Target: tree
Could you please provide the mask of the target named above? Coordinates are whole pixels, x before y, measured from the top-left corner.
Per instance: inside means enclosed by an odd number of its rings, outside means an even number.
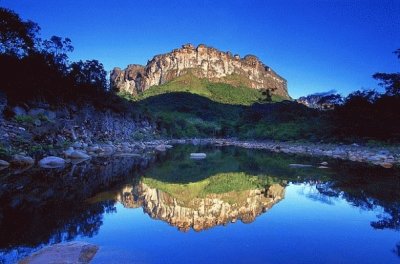
[[[70,69],[70,75],[71,77],[77,85],[87,86],[93,88],[98,91],[103,91],[107,90],[107,85],[106,72],[104,68],[103,64],[96,60],[87,60],[85,61],[80,61],[72,63]]]
[[[379,84],[385,88],[386,92],[387,95],[398,96],[400,96],[400,74],[399,72],[397,73],[375,73],[372,78],[379,80],[380,82]],[[396,54],[397,58],[400,59],[400,49],[398,49],[392,53]]]
[[[332,94],[321,97],[318,101],[317,104],[321,106],[322,109],[333,109],[334,107],[343,103],[343,99],[340,94]]]
[[[66,73],[68,66],[68,57],[67,53],[72,52],[74,49],[72,45],[72,41],[68,38],[64,38],[57,36],[52,36],[49,40],[45,40],[41,43],[42,47],[40,52],[45,55],[49,63],[59,69],[61,72]]]
[[[40,28],[37,24],[29,20],[24,22],[16,13],[11,10],[4,8],[0,8],[0,53],[10,55],[21,57],[35,51],[37,43],[41,41],[38,36]]]

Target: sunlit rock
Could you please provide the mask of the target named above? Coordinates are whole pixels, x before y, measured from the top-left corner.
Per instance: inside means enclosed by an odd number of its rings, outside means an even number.
[[[229,52],[224,52],[201,44],[197,48],[190,44],[186,44],[179,48],[165,54],[155,56],[144,66],[134,64],[128,65],[127,69],[114,68],[110,77],[112,88],[120,92],[130,93],[134,95],[142,92],[152,86],[156,85],[160,85],[172,80],[177,77],[190,73],[199,78],[206,78],[212,82],[228,83],[234,85],[244,85],[250,88],[258,89],[269,88],[275,94],[289,99],[286,80],[273,71],[271,68],[263,64],[256,56],[248,55],[241,59],[239,56],[234,56]],[[241,79],[243,83],[236,83],[237,79]],[[228,78],[236,75],[239,78]]]

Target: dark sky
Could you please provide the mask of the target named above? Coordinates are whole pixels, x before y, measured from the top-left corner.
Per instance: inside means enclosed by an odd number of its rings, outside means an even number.
[[[123,67],[131,63],[144,64],[156,54],[165,53],[186,43],[198,44],[203,43],[225,51],[230,51],[241,55],[254,54],[288,80],[289,92],[295,98],[302,95],[334,89],[345,95],[354,90],[365,88],[377,88],[377,82],[370,77],[376,71],[389,72],[399,71],[400,63],[392,52],[400,47],[400,0],[387,1],[353,0],[321,0],[239,1],[186,1],[160,0],[156,1],[86,0],[0,0],[0,5],[12,9],[21,15],[23,19],[31,19],[41,25],[43,38],[53,35],[65,36],[72,39],[75,50],[70,56],[72,60],[87,59],[99,59],[109,71],[115,66]]]

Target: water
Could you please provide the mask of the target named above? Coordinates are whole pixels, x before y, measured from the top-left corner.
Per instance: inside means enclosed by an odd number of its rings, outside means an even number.
[[[30,253],[46,245],[70,240],[85,241],[101,246],[92,263],[400,263],[400,171],[393,169],[386,169],[356,163],[272,153],[260,150],[248,150],[230,147],[219,148],[206,146],[177,146],[166,153],[146,158],[129,158],[99,159],[58,170],[31,170],[14,176],[10,171],[2,171],[0,183],[0,262],[13,263]],[[189,158],[191,152],[206,152],[208,157],[203,160],[193,160]],[[312,168],[295,168],[288,166],[293,163],[310,164]],[[328,169],[317,168],[322,161],[328,161]]]

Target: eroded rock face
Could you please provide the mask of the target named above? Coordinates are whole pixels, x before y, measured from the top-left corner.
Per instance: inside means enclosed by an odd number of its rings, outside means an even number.
[[[238,55],[233,55],[229,52],[223,52],[211,47],[200,45],[197,48],[190,44],[185,44],[182,48],[176,49],[169,53],[157,55],[144,66],[134,64],[130,65],[124,70],[115,67],[110,76],[112,86],[115,90],[132,94],[137,94],[155,85],[160,85],[189,72],[199,78],[206,78],[213,82],[220,82],[234,84],[228,77],[234,75],[239,75],[241,79],[246,80],[246,86],[256,89],[271,89],[273,94],[279,95],[289,99],[286,80],[277,74],[269,67],[265,65],[256,57],[252,55],[248,55],[241,59]]]
[[[256,217],[266,211],[279,201],[284,198],[284,187],[278,184],[272,185],[264,189],[244,190],[246,191],[209,195],[206,197],[198,197],[188,202],[178,200],[169,194],[160,190],[150,187],[142,182],[134,186],[126,186],[117,197],[117,200],[122,203],[124,207],[133,208],[143,207],[143,210],[153,218],[165,221],[183,231],[187,231],[192,228],[196,231],[202,231],[218,225],[224,225],[239,220],[245,223],[249,223],[254,221]]]

